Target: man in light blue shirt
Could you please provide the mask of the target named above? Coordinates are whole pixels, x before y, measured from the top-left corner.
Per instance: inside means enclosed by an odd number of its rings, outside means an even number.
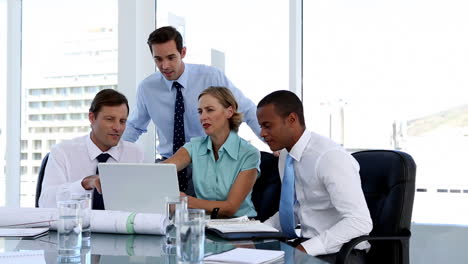
[[[210,86],[224,86],[231,90],[239,104],[239,111],[243,114],[244,120],[258,136],[260,131],[256,115],[256,105],[234,86],[220,69],[204,65],[192,64],[185,64],[182,60],[186,54],[186,47],[183,47],[182,35],[173,27],[162,27],[151,33],[147,42],[159,71],[152,74],[142,81],[139,86],[137,92],[136,108],[131,113],[123,139],[134,143],[141,134],[146,132],[151,119],[156,126],[159,140],[158,151],[164,158],[171,157],[183,143],[189,142],[192,137],[206,136],[200,124],[197,110],[198,96],[202,91]],[[182,133],[175,134],[176,128],[179,123],[182,123]],[[182,109],[176,107],[176,100],[182,100]],[[180,109],[183,122],[178,119],[177,113]],[[182,139],[176,144],[174,138],[179,139],[177,135],[181,135]],[[179,182],[186,180],[179,176]],[[181,191],[187,190],[181,184]],[[175,118],[178,123],[174,124]]]

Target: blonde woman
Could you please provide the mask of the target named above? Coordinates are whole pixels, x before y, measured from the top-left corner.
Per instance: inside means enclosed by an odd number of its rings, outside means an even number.
[[[192,163],[192,176],[196,197],[188,196],[188,207],[204,209],[210,214],[215,208],[219,208],[218,216],[223,217],[235,217],[245,215],[255,218],[256,214],[251,198],[251,192],[259,172],[260,154],[258,150],[246,141],[238,136],[237,132],[242,120],[242,116],[238,111],[238,105],[231,91],[224,87],[209,87],[202,92],[198,98],[199,103],[198,110],[200,122],[207,136],[193,138],[181,148],[170,158],[163,162],[176,164],[178,172]]]

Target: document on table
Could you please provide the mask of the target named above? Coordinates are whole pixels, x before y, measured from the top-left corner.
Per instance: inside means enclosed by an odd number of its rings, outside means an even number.
[[[49,230],[49,228],[0,228],[0,237],[22,237],[37,238],[41,236],[43,236],[47,234]]]
[[[0,263],[5,264],[32,264],[30,263],[39,264],[46,264],[44,254],[44,250],[27,250],[29,251],[24,251],[4,252],[0,252]]]
[[[219,264],[223,263],[244,264],[263,264],[282,263],[284,260],[284,251],[268,250],[253,249],[243,248],[237,248],[232,250],[218,254],[205,257],[204,262],[206,264]]]
[[[207,228],[211,229],[215,229],[223,233],[251,232],[280,232],[275,228],[263,223],[257,220],[250,220],[246,216],[237,218],[229,219],[221,219],[223,220],[217,219],[211,220],[206,224]]]

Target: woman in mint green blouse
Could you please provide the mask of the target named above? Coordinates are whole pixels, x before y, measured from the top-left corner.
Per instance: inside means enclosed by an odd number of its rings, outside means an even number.
[[[207,136],[193,138],[181,148],[170,158],[163,162],[176,164],[178,171],[192,164],[192,178],[197,198],[188,195],[188,207],[204,209],[210,214],[214,208],[219,208],[218,215],[222,217],[235,217],[245,215],[255,218],[256,214],[251,198],[251,192],[259,172],[260,154],[258,150],[246,141],[238,136],[237,132],[242,120],[242,115],[237,111],[238,105],[233,95],[229,89],[222,87],[209,87],[198,96],[199,104],[198,111],[201,123]]]

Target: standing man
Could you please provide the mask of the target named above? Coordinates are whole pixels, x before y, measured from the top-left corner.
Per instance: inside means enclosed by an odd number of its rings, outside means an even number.
[[[143,161],[143,152],[135,143],[127,142],[120,139],[125,129],[129,110],[128,101],[124,95],[112,89],[104,89],[97,93],[91,104],[89,111],[89,120],[91,124],[91,132],[90,134],[62,142],[54,146],[51,150],[46,167],[42,187],[42,191],[39,200],[39,207],[56,207],[56,196],[62,193],[84,193],[89,190],[95,190],[93,196],[93,209],[104,209],[101,193],[101,186],[97,168],[98,162],[126,162],[131,163]]]
[[[197,109],[198,105],[197,96],[205,89],[211,86],[222,86],[230,89],[239,104],[239,111],[243,113],[244,119],[254,132],[258,135],[260,131],[256,116],[256,106],[251,100],[244,96],[219,69],[209,66],[194,64],[187,64],[183,62],[186,52],[181,34],[174,28],[170,26],[166,26],[153,31],[150,35],[147,42],[159,72],[153,73],[141,82],[137,91],[136,109],[132,112],[123,138],[134,143],[141,134],[146,132],[150,119],[156,125],[159,142],[157,149],[164,159],[171,157],[176,151],[193,137],[205,136],[203,128],[200,124]],[[179,190],[185,193],[192,176],[184,170],[179,172]]]
[[[282,185],[279,212],[265,222],[277,228],[291,239],[296,238],[294,245],[299,249],[311,255],[316,256],[331,263],[335,262],[336,254],[343,244],[356,237],[368,234],[372,228],[372,220],[361,187],[359,171],[359,165],[356,160],[339,145],[327,138],[306,130],[302,103],[296,95],[289,91],[276,91],[263,98],[258,104],[257,115],[261,128],[261,135],[273,151],[281,150],[278,164]],[[351,263],[365,263],[365,252],[370,246],[366,241],[357,245],[351,256]],[[301,238],[297,238],[295,231],[296,224],[301,224]]]

